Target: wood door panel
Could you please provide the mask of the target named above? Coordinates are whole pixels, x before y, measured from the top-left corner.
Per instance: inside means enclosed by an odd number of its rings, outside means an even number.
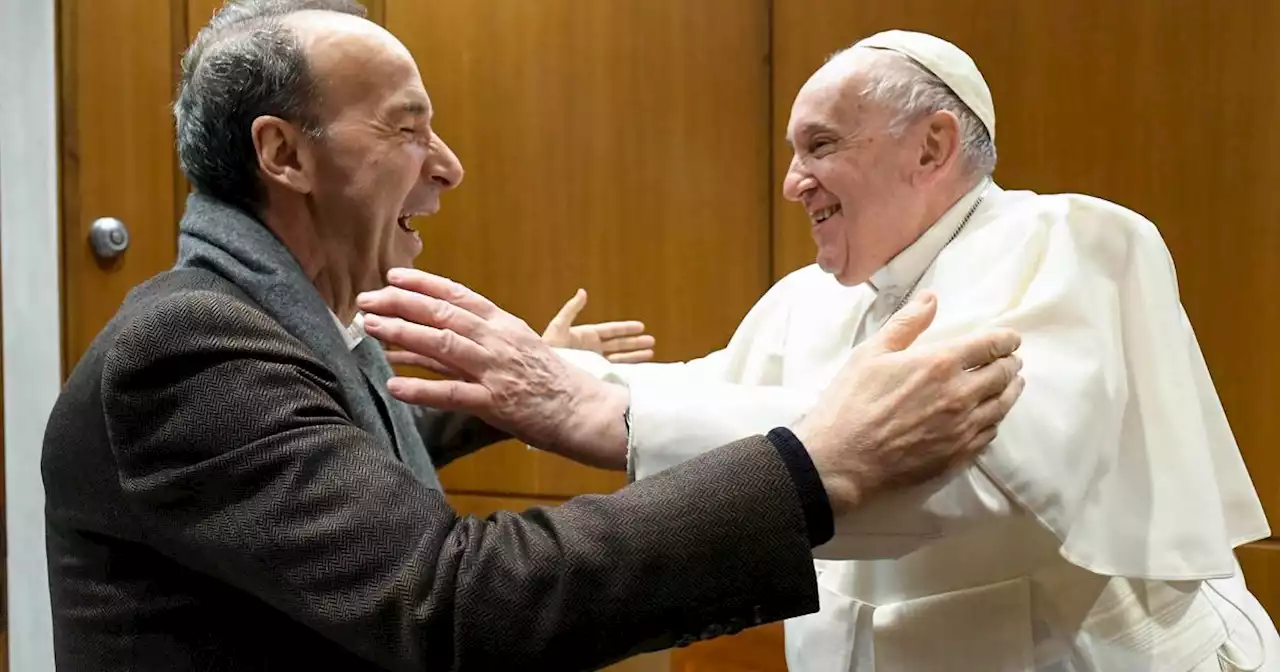
[[[187,38],[188,42],[194,39],[199,30],[205,26],[216,12],[224,5],[224,0],[187,0],[187,11],[186,15],[187,23]],[[368,18],[379,24],[384,24],[384,18],[385,0],[359,0],[368,10]]]
[[[696,643],[686,648],[674,650],[672,654],[672,672],[787,672],[784,645],[784,629],[782,623],[772,623],[745,630],[738,634]]]
[[[63,240],[64,362],[68,371],[118,307],[129,289],[172,264],[176,253],[176,164],[173,125],[169,104],[175,80],[176,57],[173,27],[180,5],[174,2],[138,2],[130,0],[69,0],[59,3],[62,210]],[[92,221],[100,217],[118,217],[130,229],[130,248],[110,263],[100,263],[87,242]]]
[[[598,469],[581,465],[556,455],[530,449],[518,441],[506,441],[456,461],[441,470],[440,475],[445,488],[450,492],[473,493],[502,493],[565,497],[587,493],[610,493],[625,485],[625,476],[620,472]]]
[[[435,128],[457,152],[469,174],[459,190],[445,196],[442,213],[421,223],[426,249],[418,265],[468,284],[540,329],[579,286],[591,296],[583,321],[641,318],[658,338],[659,359],[687,359],[723,346],[748,309],[767,287],[769,242],[767,4],[754,0],[618,0],[586,3],[569,0],[474,0],[460,4],[387,0],[387,25],[414,52],[435,106]],[[510,445],[463,459],[443,472],[449,489],[544,494],[615,490],[623,481],[620,475],[599,472]]]
[[[1237,554],[1248,588],[1272,617],[1273,621],[1280,622],[1280,542],[1269,540],[1253,543],[1237,549]]]
[[[1171,12],[1162,0],[1039,2],[1020,0],[907,0],[885,3],[832,0],[790,0],[774,4],[774,183],[779,184],[791,154],[781,142],[794,93],[828,53],[885,28],[906,28],[931,32],[950,40],[973,55],[992,89],[997,113],[998,179],[1005,188],[1081,192],[1113,200],[1153,219],[1167,242],[1177,266],[1181,294],[1253,479],[1273,523],[1280,514],[1280,454],[1271,449],[1280,439],[1280,414],[1276,413],[1275,381],[1280,377],[1280,351],[1273,344],[1280,327],[1280,306],[1269,293],[1280,281],[1280,202],[1273,195],[1280,167],[1265,158],[1280,147],[1280,86],[1259,86],[1255,72],[1280,68],[1280,53],[1273,48],[1280,23],[1280,2],[1246,0],[1226,11],[1214,0],[1187,0]],[[812,261],[813,247],[801,208],[779,199],[775,214],[775,268],[778,275]]]
[[[194,40],[200,29],[207,25],[214,15],[224,4],[222,0],[187,0],[186,17],[187,21],[186,32],[187,44]]]

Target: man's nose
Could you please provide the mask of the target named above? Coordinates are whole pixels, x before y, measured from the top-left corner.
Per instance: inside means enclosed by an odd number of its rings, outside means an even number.
[[[817,182],[797,158],[793,157],[785,177],[783,185],[783,194],[786,199],[792,201],[800,201],[806,193],[812,190],[817,186]]]
[[[429,158],[424,165],[424,173],[427,178],[445,189],[453,189],[462,182],[465,172],[459,159],[450,147],[445,143],[441,137],[433,133],[431,144],[433,149]]]

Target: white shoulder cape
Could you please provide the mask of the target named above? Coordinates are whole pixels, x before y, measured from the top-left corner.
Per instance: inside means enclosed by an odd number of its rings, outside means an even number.
[[[1099,574],[1158,580],[1187,580],[1230,576],[1236,571],[1232,548],[1269,535],[1269,528],[1179,296],[1172,260],[1154,225],[1137,214],[1100,199],[1076,195],[1041,196],[1025,192],[1001,192],[992,216],[945,248],[921,284],[939,292],[939,314],[920,342],[931,342],[997,325],[1019,330],[1026,388],[992,445],[976,459],[981,470],[1060,539],[1062,556],[1072,563]]]

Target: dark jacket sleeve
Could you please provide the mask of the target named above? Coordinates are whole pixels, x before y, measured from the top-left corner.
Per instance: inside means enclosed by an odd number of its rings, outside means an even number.
[[[580,496],[561,506],[477,518],[457,516],[440,492],[425,487],[381,445],[347,419],[334,375],[268,316],[221,293],[193,292],[160,302],[124,327],[106,358],[102,380],[103,398],[122,488],[149,544],[179,562],[249,593],[371,661],[394,670],[592,669],[642,649],[663,648],[817,610],[816,589],[804,509],[786,462],[766,439],[754,437],[711,451],[681,466],[606,496]]]
[[[512,438],[509,434],[493,427],[473,415],[415,406],[411,408],[416,426],[429,450],[433,465],[439,470],[451,462],[492,444]]]

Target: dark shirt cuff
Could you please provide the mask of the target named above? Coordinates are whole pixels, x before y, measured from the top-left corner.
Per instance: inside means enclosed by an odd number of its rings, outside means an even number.
[[[806,521],[811,548],[824,544],[834,536],[834,518],[828,497],[817,470],[803,444],[789,429],[780,427],[769,432],[767,437],[776,449],[785,464],[796,487]]]

